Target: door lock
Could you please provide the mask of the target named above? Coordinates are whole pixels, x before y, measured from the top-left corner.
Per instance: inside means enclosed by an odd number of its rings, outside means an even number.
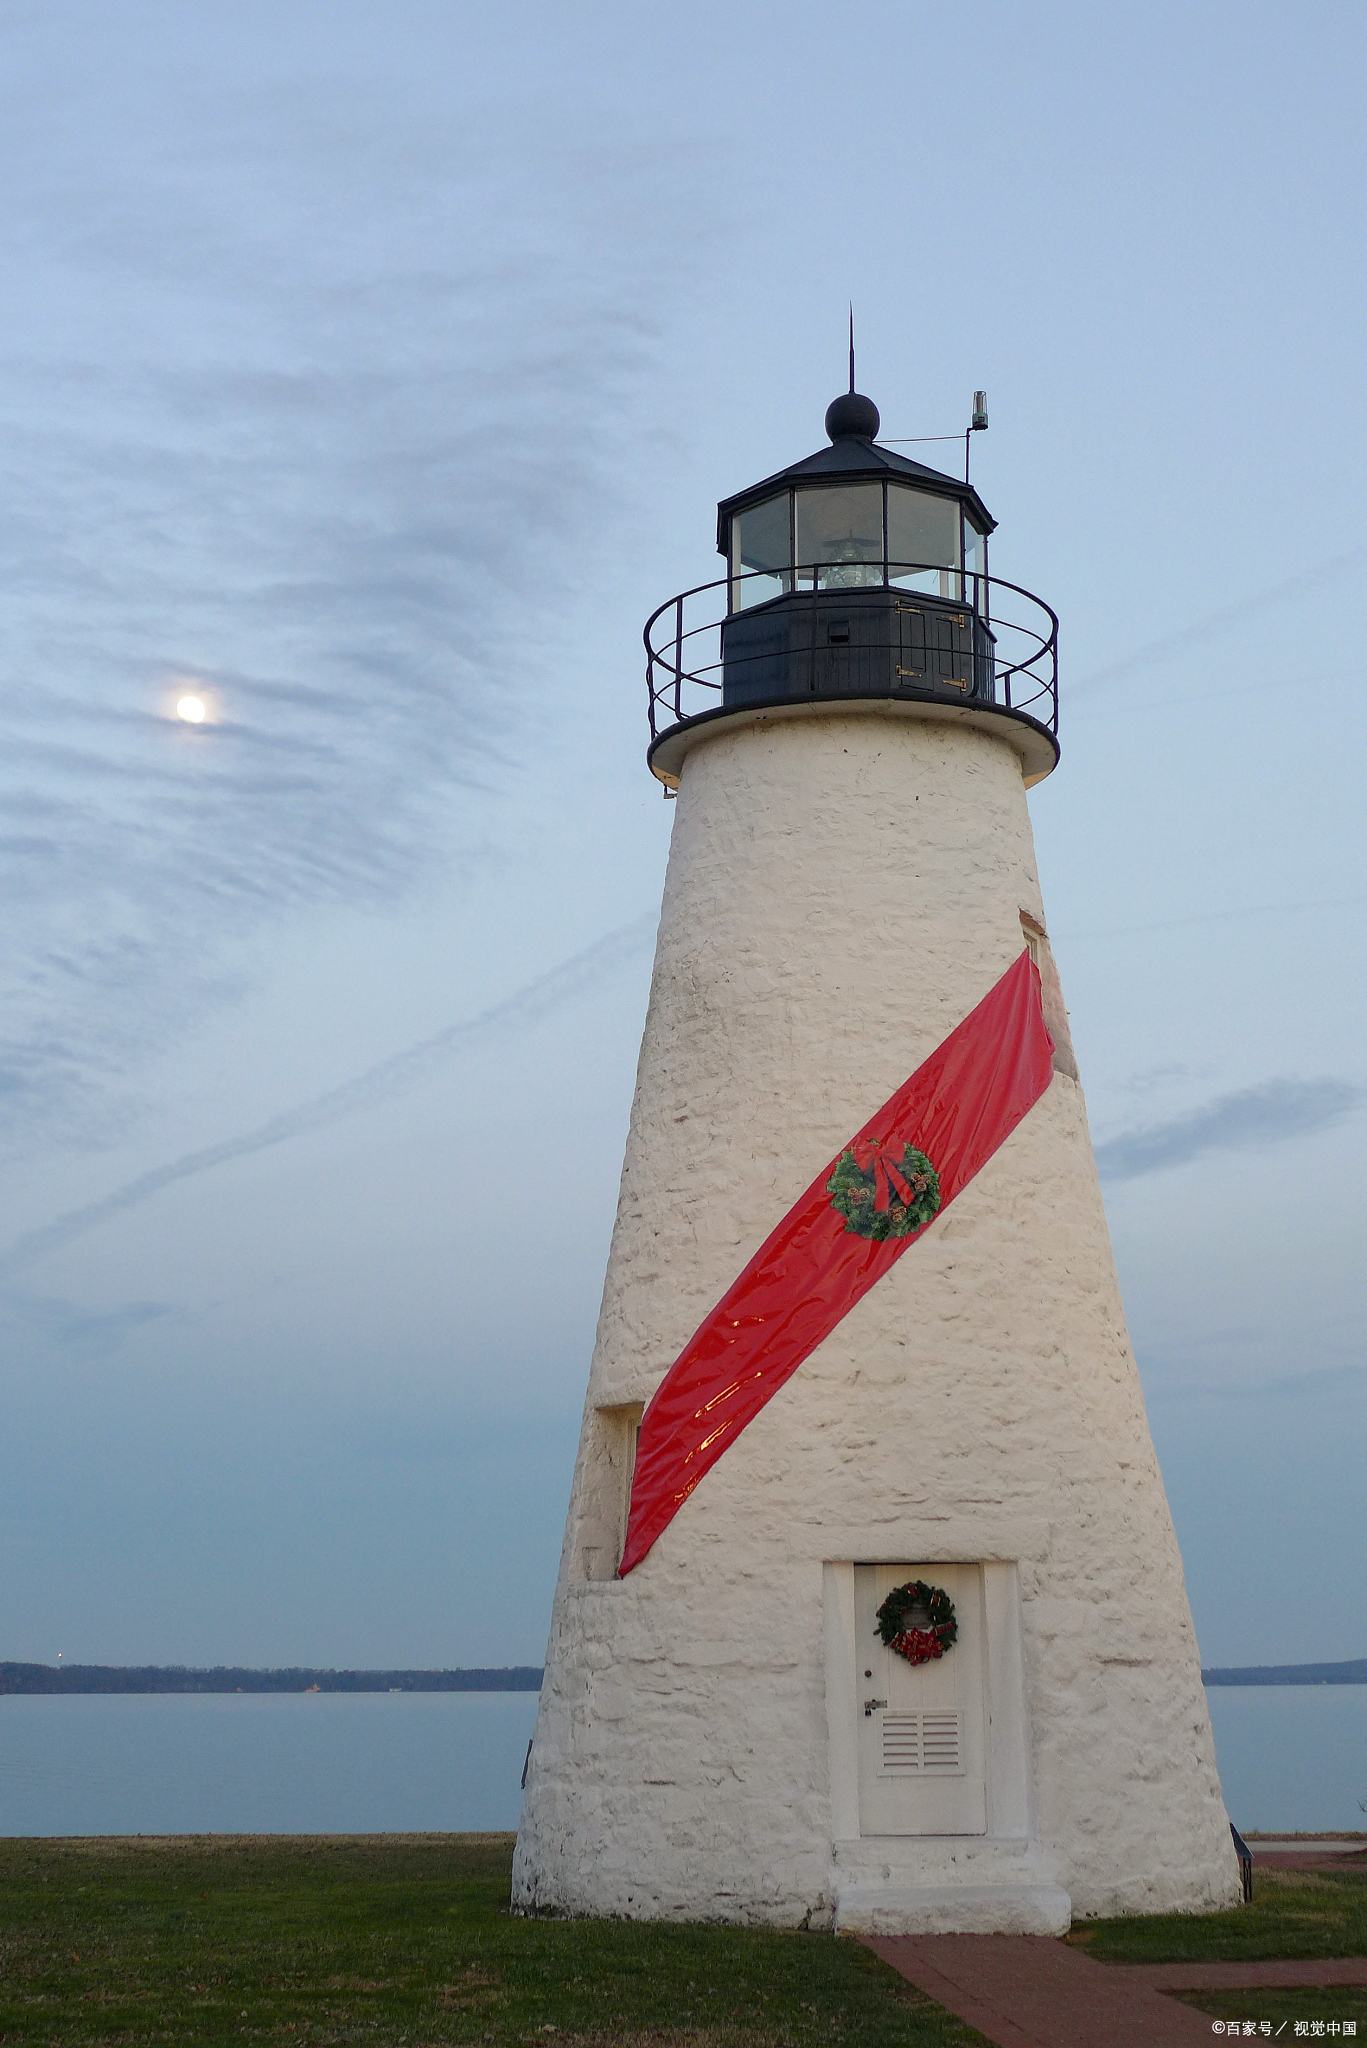
[[[867,1699],[864,1703],[864,1713],[866,1718],[870,1718],[874,1709],[885,1709],[889,1703],[884,1699]]]

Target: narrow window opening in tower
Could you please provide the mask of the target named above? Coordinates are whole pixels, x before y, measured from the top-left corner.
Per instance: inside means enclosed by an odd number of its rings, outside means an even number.
[[[593,1431],[581,1480],[580,1527],[578,1550],[581,1576],[588,1581],[614,1579],[623,1553],[643,1407],[642,1403],[598,1407],[595,1411]]]
[[[1078,1074],[1066,1008],[1064,1004],[1059,977],[1045,930],[1028,911],[1019,912],[1022,934],[1031,958],[1040,974],[1043,1010],[1046,1025],[1054,1042],[1054,1069],[1076,1081]]]
[[[625,1542],[636,1459],[638,1451],[643,1409],[632,1410],[625,1425],[625,1440],[619,1538],[613,1570],[620,1564]]]

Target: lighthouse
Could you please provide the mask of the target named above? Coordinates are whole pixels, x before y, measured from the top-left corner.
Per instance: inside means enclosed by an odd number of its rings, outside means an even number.
[[[878,444],[879,409],[852,386],[826,413],[827,446],[718,506],[722,579],[661,605],[646,627],[650,771],[676,803],[654,970],[514,1864],[514,1906],[539,1911],[900,1932],[1063,1932],[1074,1915],[1225,1908],[1241,1896],[1182,1569],[1128,1335],[1036,867],[1026,793],[1057,766],[1057,621],[1047,605],[993,572],[1006,550],[976,489]]]

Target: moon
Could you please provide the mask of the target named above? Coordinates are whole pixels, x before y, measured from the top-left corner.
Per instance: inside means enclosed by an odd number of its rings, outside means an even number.
[[[183,721],[195,725],[203,723],[206,716],[206,707],[202,698],[194,695],[185,695],[179,699],[176,705],[177,716]]]

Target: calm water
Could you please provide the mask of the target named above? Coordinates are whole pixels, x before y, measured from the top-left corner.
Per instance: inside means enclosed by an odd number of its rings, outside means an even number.
[[[1367,1829],[1367,1819],[1358,1802],[1367,1803],[1367,1685],[1332,1685],[1299,1687],[1211,1687],[1207,1692],[1227,1810],[1240,1830],[1306,1832]]]
[[[516,1827],[521,1806],[520,1777],[537,1707],[536,1693],[0,1697],[0,1834],[40,1835],[229,1832],[312,1833],[506,1829]]]
[[[0,1833],[33,1835],[220,1832],[350,1832],[503,1829],[517,1826],[520,1776],[537,1700],[528,1694],[277,1695],[0,1698]],[[1367,1686],[1217,1689],[1208,1693],[1227,1805],[1237,1824],[1246,1829],[1315,1831],[1367,1827],[1357,1801],[1367,1801]]]

